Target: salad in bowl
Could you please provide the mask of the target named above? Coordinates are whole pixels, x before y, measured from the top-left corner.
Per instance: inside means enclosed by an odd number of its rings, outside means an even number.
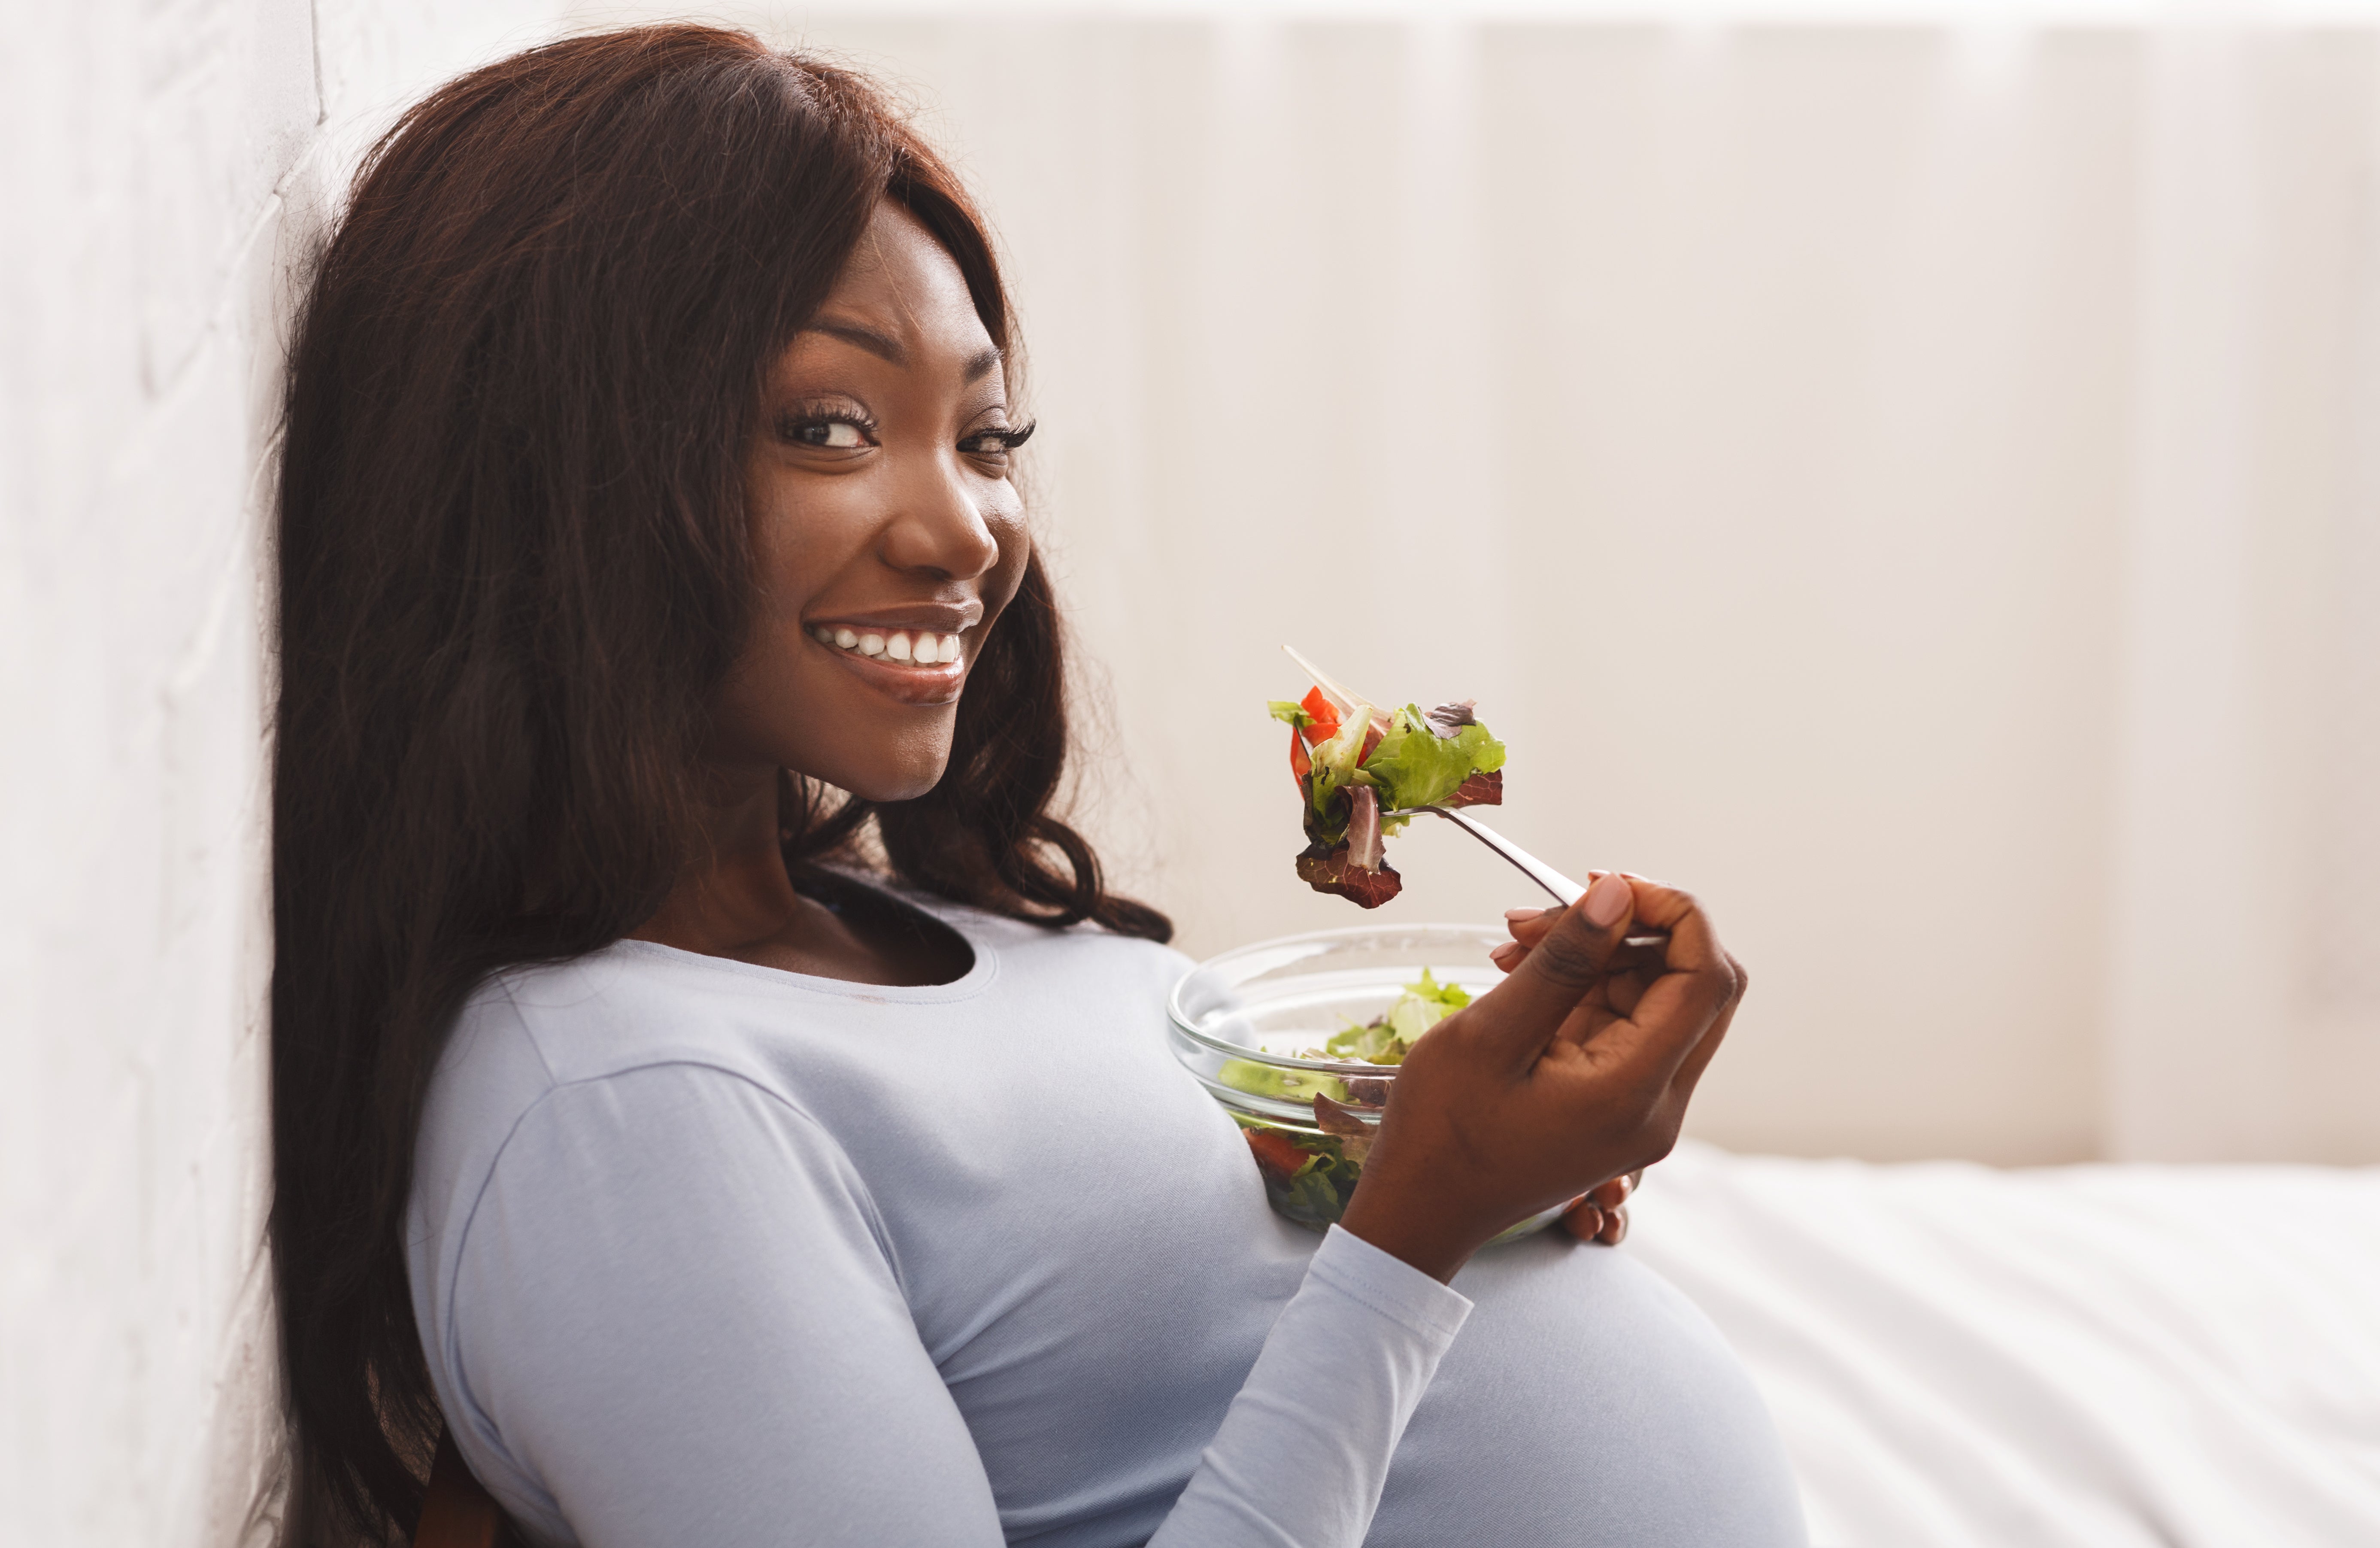
[[[1263,941],[1209,958],[1181,978],[1169,1000],[1169,1032],[1174,1054],[1239,1126],[1276,1213],[1318,1233],[1339,1219],[1354,1194],[1405,1053],[1428,1029],[1501,980],[1486,954],[1506,937],[1487,927],[1463,925],[1361,926]],[[1556,1208],[1515,1223],[1495,1239],[1505,1241],[1538,1230],[1560,1215]]]

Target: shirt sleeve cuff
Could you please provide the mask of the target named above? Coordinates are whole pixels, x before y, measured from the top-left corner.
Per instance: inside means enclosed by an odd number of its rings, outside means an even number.
[[[1474,1305],[1469,1298],[1400,1259],[1333,1224],[1308,1267],[1308,1275],[1434,1343],[1442,1352],[1463,1325]]]

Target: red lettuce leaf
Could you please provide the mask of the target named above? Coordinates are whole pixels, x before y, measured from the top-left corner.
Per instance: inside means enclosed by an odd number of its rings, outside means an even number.
[[[1365,870],[1378,871],[1383,863],[1379,807],[1377,791],[1369,786],[1354,786],[1346,790],[1352,803],[1345,838],[1349,864]]]
[[[1500,805],[1502,771],[1499,770],[1488,773],[1475,773],[1466,777],[1451,795],[1439,804],[1450,808],[1472,805]]]
[[[1318,892],[1344,896],[1365,908],[1376,908],[1397,896],[1402,884],[1399,873],[1383,861],[1376,870],[1349,863],[1349,847],[1344,843],[1327,848],[1317,843],[1297,856],[1296,873]]]

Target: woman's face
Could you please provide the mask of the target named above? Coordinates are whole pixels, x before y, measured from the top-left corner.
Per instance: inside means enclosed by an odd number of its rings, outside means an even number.
[[[954,262],[904,209],[885,203],[817,317],[773,364],[745,465],[748,518],[760,601],[752,639],[721,695],[711,755],[723,764],[789,768],[876,801],[914,798],[936,784],[949,758],[958,699],[987,630],[1016,590],[1030,550],[1019,498],[1007,475],[1016,428],[1008,417],[1003,367]]]

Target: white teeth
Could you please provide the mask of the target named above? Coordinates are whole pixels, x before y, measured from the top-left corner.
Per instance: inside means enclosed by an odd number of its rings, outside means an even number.
[[[810,631],[820,641],[870,657],[880,657],[892,662],[929,665],[960,661],[964,652],[961,634],[953,633],[937,636],[934,632],[899,630],[885,634],[855,631],[852,628],[820,626]]]

